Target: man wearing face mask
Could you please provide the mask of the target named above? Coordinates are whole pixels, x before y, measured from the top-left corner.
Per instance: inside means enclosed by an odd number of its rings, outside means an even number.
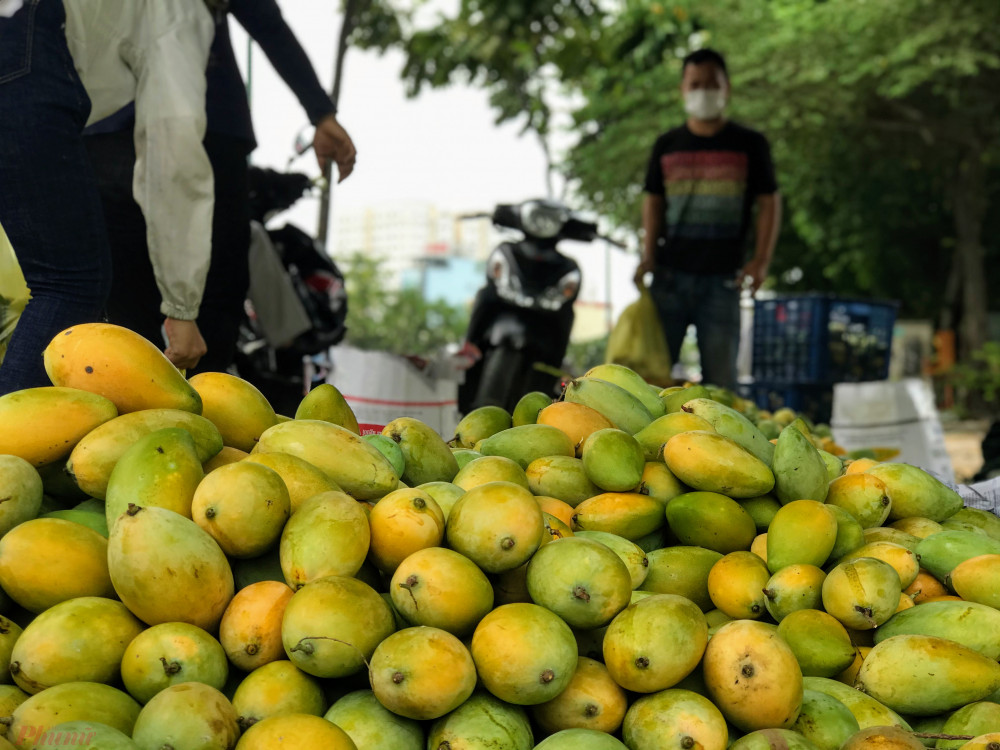
[[[731,90],[724,58],[714,50],[702,49],[689,54],[683,62],[681,87],[687,119],[685,124],[660,136],[655,143],[646,176],[643,211],[644,251],[636,278],[652,272],[651,293],[659,311],[672,360],[677,362],[687,326],[695,324],[704,382],[732,389],[736,383],[735,366],[740,332],[739,307],[740,290],[745,284],[754,294],[766,278],[780,226],[780,200],[768,143],[762,134],[728,120],[724,114]],[[745,261],[746,241],[756,207],[755,251],[750,261]]]

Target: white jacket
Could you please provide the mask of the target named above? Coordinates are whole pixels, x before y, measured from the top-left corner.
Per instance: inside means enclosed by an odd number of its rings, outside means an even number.
[[[210,262],[214,189],[212,168],[203,146],[206,125],[205,102],[207,60],[216,25],[203,0],[63,0],[67,16],[66,37],[75,65],[93,104],[89,124],[101,120],[134,100],[136,162],[132,189],[146,220],[148,248],[162,300],[160,312],[169,317],[188,320],[197,318]]]

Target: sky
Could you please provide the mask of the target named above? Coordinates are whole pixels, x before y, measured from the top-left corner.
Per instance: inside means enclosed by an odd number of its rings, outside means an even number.
[[[338,210],[412,202],[429,202],[442,209],[458,212],[489,211],[498,202],[516,202],[545,195],[545,162],[542,150],[531,134],[522,135],[516,122],[497,126],[484,90],[458,85],[443,89],[424,89],[418,98],[408,99],[400,77],[403,55],[394,51],[383,55],[351,49],[346,57],[338,119],[350,133],[359,153],[355,173],[334,189],[332,227]],[[285,170],[297,135],[308,123],[306,114],[256,46],[251,53],[251,105],[258,146],[251,159],[254,164]],[[280,1],[284,17],[307,52],[324,87],[330,88],[333,76],[332,67],[341,20],[338,0]],[[604,279],[605,247],[589,246],[565,247],[583,266],[585,298],[605,302],[610,291],[615,315],[637,295],[630,280],[638,258],[613,252],[610,284]],[[317,226],[319,198],[306,198],[281,218],[314,233]],[[247,78],[247,35],[234,19],[230,19],[233,43],[242,71]],[[291,168],[318,176],[319,170],[311,151],[296,161]],[[331,238],[330,248],[336,253],[335,238]]]

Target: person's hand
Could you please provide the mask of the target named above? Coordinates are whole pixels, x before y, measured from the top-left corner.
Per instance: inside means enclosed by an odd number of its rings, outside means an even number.
[[[645,275],[654,271],[655,262],[652,259],[644,257],[637,267],[634,277],[635,285],[645,285]]]
[[[207,346],[195,321],[166,318],[164,324],[168,345],[164,352],[168,359],[179,369],[184,370],[194,368],[207,351]]]
[[[766,261],[762,261],[755,259],[751,259],[737,274],[737,283],[742,286],[749,281],[748,287],[753,295],[756,293],[767,278],[769,265]]]
[[[325,171],[330,161],[334,161],[337,165],[339,173],[339,182],[345,180],[353,171],[356,159],[356,149],[349,135],[337,120],[335,115],[330,114],[317,124],[313,140],[313,146],[320,168]]]

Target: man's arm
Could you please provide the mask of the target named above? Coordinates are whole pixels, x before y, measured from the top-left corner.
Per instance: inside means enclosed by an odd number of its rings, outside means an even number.
[[[134,193],[146,220],[148,249],[161,296],[161,312],[167,317],[168,357],[179,369],[194,367],[207,348],[196,324],[211,256],[212,219],[214,204],[214,181],[211,165],[202,143],[205,132],[205,69],[215,28],[211,15],[200,2],[191,8],[166,2],[148,5],[143,38],[145,55],[137,69]]]
[[[664,196],[647,192],[644,198],[642,216],[644,235],[643,241],[644,243],[642,260],[637,270],[636,277],[640,278],[648,272],[652,272],[655,266],[656,249],[661,234],[666,201]]]
[[[760,195],[756,198],[757,208],[757,218],[755,252],[753,257],[743,268],[740,273],[741,280],[749,278],[751,292],[755,294],[766,278],[781,227],[781,198],[780,193],[775,193]]]
[[[331,160],[337,163],[340,181],[346,179],[354,169],[356,150],[349,135],[336,118],[336,111],[330,98],[320,83],[306,53],[285,21],[275,0],[232,0],[230,11],[248,33],[259,45],[279,75],[296,96],[316,130],[313,145],[320,167],[325,170],[327,163]]]

